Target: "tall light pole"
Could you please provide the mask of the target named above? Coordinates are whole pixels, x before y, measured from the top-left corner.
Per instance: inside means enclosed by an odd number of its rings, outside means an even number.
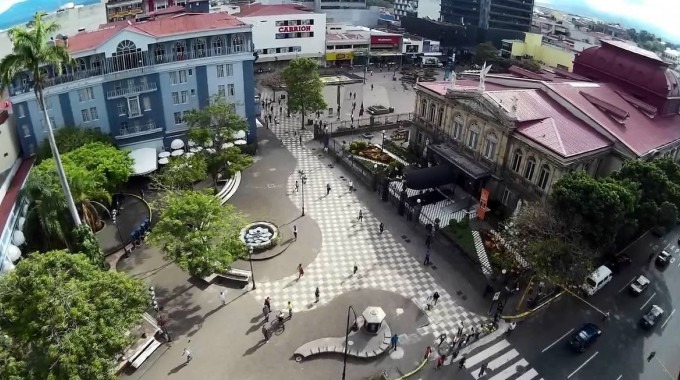
[[[111,213],[112,221],[117,231],[119,239],[123,245],[125,256],[125,257],[129,257],[129,251],[128,251],[126,242],[123,239],[118,225],[117,224],[117,211],[115,208]]]
[[[307,177],[306,176],[303,170],[298,170],[298,171],[302,185],[302,193],[301,191],[302,197],[302,216],[305,216],[305,186]]]
[[[346,370],[348,346],[348,338],[350,330],[350,310],[354,315],[355,321],[357,320],[357,316],[356,312],[351,305],[349,307],[348,305],[347,318],[346,329],[345,344],[343,358],[343,365],[342,380],[345,380],[346,376]]]
[[[256,285],[253,268],[252,259],[253,249],[252,245],[248,245],[249,252],[249,256],[250,268],[252,280],[252,290],[254,290],[256,289]]]
[[[382,132],[382,138],[381,151],[384,152],[385,135],[386,133],[384,129]]]

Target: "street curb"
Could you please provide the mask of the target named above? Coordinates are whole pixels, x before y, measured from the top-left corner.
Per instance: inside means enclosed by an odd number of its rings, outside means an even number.
[[[502,316],[499,318],[504,319],[516,320],[521,319],[527,317],[540,310],[557,299],[562,296],[565,292],[563,289],[561,292],[554,296],[549,299],[535,308],[522,313],[516,315]]]
[[[428,361],[426,357],[414,370],[394,380],[403,380],[408,378],[414,375],[424,368]]]

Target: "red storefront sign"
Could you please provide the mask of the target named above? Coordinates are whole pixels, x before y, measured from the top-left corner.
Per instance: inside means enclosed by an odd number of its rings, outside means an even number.
[[[478,219],[483,220],[485,219],[485,215],[487,211],[489,211],[488,207],[487,206],[489,198],[489,190],[485,188],[482,188],[480,197],[480,201],[479,206],[477,210],[477,215]]]
[[[401,41],[401,36],[390,36],[376,35],[372,35],[371,38],[371,44],[374,45],[400,45]]]
[[[283,26],[278,28],[278,32],[281,33],[285,33],[306,32],[311,32],[311,26],[309,25],[301,25],[297,26]]]

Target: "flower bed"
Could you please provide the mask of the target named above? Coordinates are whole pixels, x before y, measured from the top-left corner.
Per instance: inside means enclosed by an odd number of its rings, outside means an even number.
[[[388,165],[394,161],[395,161],[393,157],[386,153],[379,147],[372,145],[368,145],[367,143],[359,141],[351,142],[349,149],[352,154],[369,159],[373,161]]]
[[[253,248],[254,251],[260,251],[268,249],[276,245],[279,239],[279,230],[274,224],[262,221],[247,224],[240,232],[240,240],[246,245]]]
[[[474,256],[476,256],[475,244],[474,241],[468,220],[464,219],[460,222],[456,222],[455,220],[451,220],[448,226],[445,226],[442,230],[448,237],[459,245],[461,249],[465,250],[465,251]]]

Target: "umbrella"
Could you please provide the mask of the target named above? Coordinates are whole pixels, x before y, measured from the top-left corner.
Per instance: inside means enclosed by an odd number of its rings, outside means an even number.
[[[158,160],[158,163],[161,165],[165,165],[169,163],[169,162],[168,158],[162,158]]]
[[[247,144],[246,140],[237,140],[233,142],[235,143],[233,144],[238,145],[245,145]]]
[[[204,147],[209,147],[213,146],[213,141],[211,140],[209,140],[205,142]]]
[[[197,145],[196,144],[193,140],[188,140],[188,145],[189,147],[193,147]]]
[[[172,156],[175,157],[177,157],[183,155],[184,153],[184,151],[182,150],[175,150],[172,152]]]
[[[191,152],[187,153],[183,156],[189,158],[193,156],[195,153]]]
[[[12,241],[14,245],[19,246],[23,245],[26,241],[23,231],[15,230],[13,234],[13,236]]]
[[[198,146],[196,147],[194,147],[190,148],[190,152],[192,153],[196,153],[202,151],[203,149],[202,147]]]
[[[175,150],[180,149],[182,149],[184,146],[184,141],[180,139],[176,139],[171,142],[171,149]]]
[[[236,139],[242,139],[246,138],[246,133],[244,130],[240,130],[233,133],[233,138]]]
[[[228,142],[229,143],[225,143],[222,145],[222,149],[226,149],[230,148],[234,146],[234,143]]]
[[[205,151],[212,154],[216,153],[215,149],[211,148],[207,148],[206,150],[205,148]]]
[[[165,158],[170,157],[171,153],[166,151],[164,151],[158,154],[159,159],[160,158]]]
[[[11,262],[16,262],[21,256],[21,252],[20,248],[15,245],[11,244],[8,246],[7,257]]]

